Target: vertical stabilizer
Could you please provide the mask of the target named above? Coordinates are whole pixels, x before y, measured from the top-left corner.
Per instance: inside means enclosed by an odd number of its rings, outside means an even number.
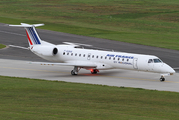
[[[45,24],[34,24],[32,25],[24,23],[21,23],[21,25],[10,25],[8,26],[19,27],[24,27],[25,28],[28,40],[30,46],[39,45],[41,45],[41,40],[39,36],[36,31],[35,27],[42,26]]]
[[[35,29],[35,27],[29,27],[25,28],[26,30],[27,37],[30,45],[40,45],[41,43],[41,41]]]

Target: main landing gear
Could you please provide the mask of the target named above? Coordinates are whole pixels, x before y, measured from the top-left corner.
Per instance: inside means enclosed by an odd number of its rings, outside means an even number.
[[[71,72],[71,75],[77,75],[79,71],[81,68],[81,67],[74,66],[74,68]],[[98,71],[99,73],[99,70],[97,69],[91,69],[90,72],[91,70],[91,74],[97,74]]]
[[[161,76],[160,80],[161,82],[165,81],[165,80],[164,76]]]
[[[71,75],[77,75],[79,71],[81,68],[80,68],[76,66],[73,67],[75,68],[71,71]]]

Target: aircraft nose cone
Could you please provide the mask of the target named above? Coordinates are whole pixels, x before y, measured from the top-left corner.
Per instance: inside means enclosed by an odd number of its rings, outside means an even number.
[[[171,75],[175,73],[175,70],[168,65],[166,64],[164,64],[163,67],[164,72],[168,73],[172,74]]]
[[[172,75],[177,72],[172,68],[170,69],[172,69],[170,73]]]

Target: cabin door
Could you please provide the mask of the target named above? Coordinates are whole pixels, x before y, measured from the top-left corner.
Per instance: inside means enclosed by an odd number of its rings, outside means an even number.
[[[134,69],[138,69],[137,63],[138,59],[139,58],[134,58],[133,61],[133,67]]]
[[[154,67],[153,60],[151,59],[149,59],[148,64],[148,69],[146,70],[150,71],[153,71]]]

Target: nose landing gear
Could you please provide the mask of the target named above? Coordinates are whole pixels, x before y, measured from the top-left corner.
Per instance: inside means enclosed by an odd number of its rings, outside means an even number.
[[[164,76],[161,76],[160,80],[161,82],[165,81],[165,80]]]

